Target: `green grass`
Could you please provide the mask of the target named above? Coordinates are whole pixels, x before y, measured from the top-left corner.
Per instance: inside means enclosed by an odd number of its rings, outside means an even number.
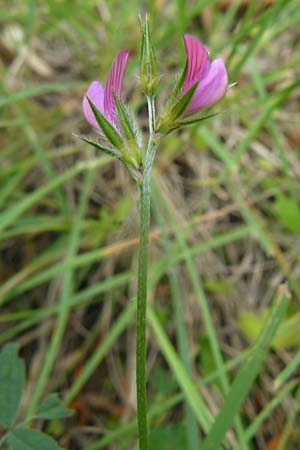
[[[90,148],[71,134],[90,133],[81,111],[81,99],[89,83],[96,78],[105,83],[111,60],[122,47],[131,51],[124,87],[125,97],[143,129],[147,126],[146,102],[138,85],[139,29],[138,14],[150,10],[154,44],[161,76],[156,111],[161,111],[173,81],[184,65],[182,33],[190,33],[202,40],[214,57],[224,57],[231,82],[237,82],[214,112],[221,111],[218,117],[167,136],[158,151],[153,175],[148,350],[150,450],[169,450],[167,439],[174,450],[219,450],[264,450],[276,438],[279,450],[293,450],[299,441],[298,421],[300,388],[297,375],[300,361],[296,337],[277,349],[271,342],[278,326],[297,321],[300,296],[298,219],[300,212],[299,161],[299,38],[300,7],[298,0],[280,0],[275,2],[209,1],[139,2],[112,1],[30,0],[24,2],[12,1],[1,10],[0,25],[0,249],[0,344],[18,340],[27,366],[28,390],[24,403],[24,414],[30,415],[48,392],[58,391],[66,404],[76,408],[77,413],[59,425],[51,420],[45,427],[65,449],[137,449],[134,389],[134,339],[138,218],[136,186],[119,162]],[[261,312],[274,310],[256,342],[247,342],[247,330],[236,325],[241,314],[248,310],[254,313],[253,328],[258,327]],[[284,283],[288,305],[275,299]]]

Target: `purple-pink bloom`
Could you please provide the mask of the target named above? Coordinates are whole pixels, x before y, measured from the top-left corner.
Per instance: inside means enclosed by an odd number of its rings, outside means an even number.
[[[83,99],[82,104],[83,112],[86,119],[93,128],[98,129],[100,128],[95,118],[87,99],[87,96],[95,106],[116,129],[119,129],[119,125],[116,110],[113,94],[115,94],[121,101],[121,96],[123,81],[129,54],[128,50],[121,50],[115,58],[113,62],[110,70],[105,88],[104,89],[99,81],[93,81],[90,85]]]
[[[187,60],[187,70],[185,80],[181,92],[181,96],[194,85],[198,80],[199,83],[193,96],[185,111],[186,114],[194,113],[213,105],[223,98],[228,88],[228,77],[224,62],[221,58],[213,60],[210,64],[208,53],[204,46],[196,39],[189,35],[184,35],[184,42]]]

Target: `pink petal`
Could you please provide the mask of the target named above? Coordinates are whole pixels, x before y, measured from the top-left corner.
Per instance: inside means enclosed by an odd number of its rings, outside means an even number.
[[[93,102],[97,109],[103,113],[104,107],[103,108],[104,100],[104,90],[100,82],[94,80],[89,87],[82,102],[83,113],[84,113],[86,119],[93,128],[99,129],[99,126],[96,120],[88,102],[87,97]]]
[[[183,95],[196,81],[205,77],[209,71],[210,67],[209,56],[207,51],[203,45],[198,40],[193,37],[189,35],[184,35],[184,42],[187,60],[187,71],[185,81],[182,90]]]
[[[192,113],[209,107],[221,100],[225,94],[227,90],[228,84],[228,77],[224,62],[222,59],[215,59],[212,63],[208,75],[202,80],[200,82],[186,110],[186,113]]]
[[[117,121],[115,107],[113,96],[113,91],[117,97],[121,100],[121,94],[124,76],[128,58],[129,54],[127,50],[121,50],[114,60],[111,67],[108,77],[107,83],[105,87],[104,100],[104,110],[106,118],[112,122],[112,123],[117,124]]]

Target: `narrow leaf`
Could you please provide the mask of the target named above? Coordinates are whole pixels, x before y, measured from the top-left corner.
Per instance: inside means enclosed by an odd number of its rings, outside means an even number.
[[[140,26],[141,38],[140,57],[140,77],[141,79],[145,77],[146,77],[147,73],[146,68],[146,58],[145,33],[145,27],[141,17],[140,18]]]
[[[193,411],[200,425],[201,425],[205,432],[208,432],[212,419],[211,414],[206,404],[191,378],[188,374],[182,362],[174,349],[156,315],[152,308],[149,306],[148,312],[149,322],[161,350],[164,356],[184,394],[188,403]]]
[[[125,107],[115,94],[113,94],[118,118],[121,130],[126,141],[135,141],[135,134],[131,125],[131,122]]]
[[[174,125],[168,132],[167,134],[169,134],[173,131],[179,128],[180,128],[193,125],[200,122],[210,119],[220,114],[221,113],[215,113],[209,115],[196,118],[189,120],[188,120],[177,122]]]
[[[136,141],[136,136],[132,125],[132,121],[124,105],[118,98],[115,94],[114,99],[118,118],[119,122],[125,142],[122,153],[122,161],[128,166],[129,170],[134,169],[134,171],[139,168],[142,161],[141,152],[139,147]]]
[[[166,105],[166,109],[168,109],[172,106],[178,95],[184,83],[186,77],[187,69],[187,62],[182,73],[178,79],[176,84],[170,96]]]
[[[159,79],[156,57],[155,57],[151,35],[150,30],[150,23],[149,16],[150,15],[146,14],[145,25],[140,18],[141,24],[141,40],[140,63],[140,79],[142,87],[144,91],[147,96],[152,97],[155,95],[156,90]]]
[[[59,419],[63,418],[68,417],[74,414],[74,411],[66,408],[61,401],[57,393],[53,393],[48,395],[44,401],[40,405],[37,410],[36,416],[45,419]]]
[[[284,195],[285,194],[280,194],[276,197],[274,206],[275,212],[279,220],[284,227],[292,233],[296,235],[300,233],[300,209],[298,204],[292,196]]]
[[[187,442],[185,434],[186,428],[184,423],[180,423],[172,424],[161,425],[151,430],[149,446],[149,450],[171,450],[180,450],[189,448]]]
[[[287,381],[287,380],[296,369],[300,370],[299,369],[300,363],[300,353],[296,353],[296,354],[289,362],[279,374],[276,378],[274,382],[274,387],[277,388]]]
[[[111,124],[104,116],[95,106],[91,100],[87,97],[87,99],[92,110],[95,118],[99,126],[102,130],[105,135],[112,145],[119,149],[122,149],[123,145],[122,139],[118,133],[115,129]]]
[[[60,450],[57,444],[53,438],[37,430],[31,429],[20,428],[16,428],[8,434],[8,443],[11,450]]]
[[[157,63],[154,51],[152,39],[150,29],[150,19],[148,14],[146,14],[145,27],[145,40],[149,62],[149,74],[152,82],[153,81],[158,80],[158,74]]]
[[[25,381],[25,366],[23,360],[18,357],[18,344],[12,343],[5,346],[0,353],[0,423],[7,428],[12,425],[16,417],[20,404]]]
[[[164,111],[159,125],[157,130],[162,131],[169,130],[169,128],[174,128],[174,123],[179,116],[184,112],[191,100],[197,88],[199,81],[197,81],[175,104],[168,112],[167,107]]]
[[[180,99],[174,106],[171,111],[171,117],[175,120],[184,112],[191,100],[198,86],[199,82],[198,80]]]
[[[97,149],[110,156],[119,158],[120,157],[120,153],[113,149],[110,149],[106,147],[104,147],[97,142],[88,137],[88,136],[73,134],[74,136],[91,145]]]
[[[274,336],[279,326],[287,305],[289,297],[287,290],[284,286],[281,286],[271,314],[266,324],[254,345],[247,359],[239,370],[237,375],[228,394],[225,398],[224,402],[201,448],[203,450],[214,450],[219,448],[238,411],[246,397],[255,379],[258,375]]]
[[[178,123],[180,127],[192,125],[196,123],[198,123],[202,121],[207,120],[216,116],[220,114],[221,113],[217,112],[215,113],[200,117],[196,117],[192,119],[188,120],[186,120],[179,122]]]

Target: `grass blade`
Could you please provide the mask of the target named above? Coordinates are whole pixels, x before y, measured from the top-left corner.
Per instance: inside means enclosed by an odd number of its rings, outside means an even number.
[[[214,450],[220,446],[225,436],[249,391],[254,381],[257,376],[266,357],[268,350],[280,323],[288,303],[289,297],[286,287],[282,285],[278,291],[278,295],[269,318],[265,326],[253,347],[246,361],[240,369],[222,406],[209,433],[206,438],[203,445],[202,450]]]

